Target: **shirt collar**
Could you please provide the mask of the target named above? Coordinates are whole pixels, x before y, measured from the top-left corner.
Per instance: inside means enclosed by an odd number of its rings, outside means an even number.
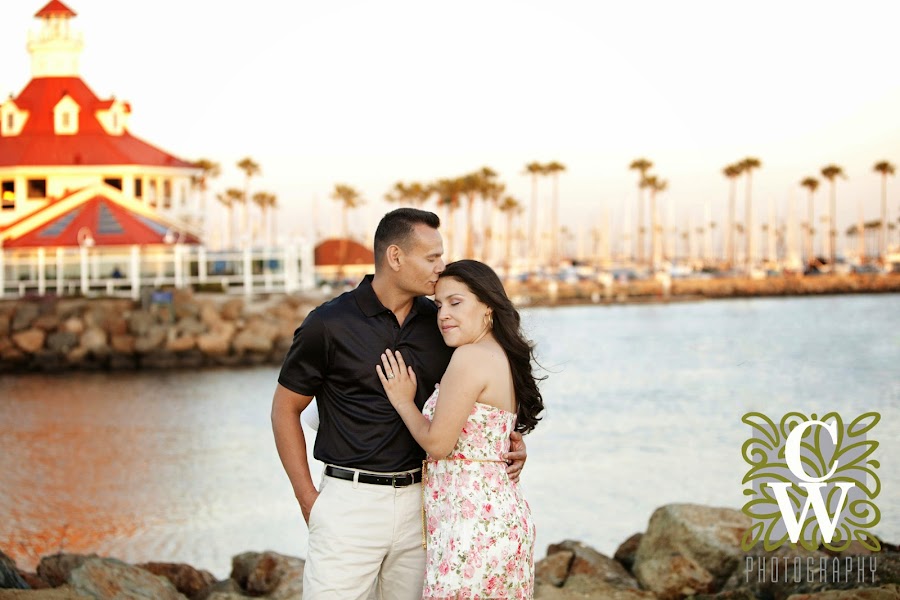
[[[367,274],[360,283],[356,289],[355,295],[358,306],[367,317],[372,317],[388,310],[381,302],[376,295],[372,286],[372,282],[374,278],[374,274]],[[424,298],[414,298],[410,314],[412,316],[418,314],[418,304]]]

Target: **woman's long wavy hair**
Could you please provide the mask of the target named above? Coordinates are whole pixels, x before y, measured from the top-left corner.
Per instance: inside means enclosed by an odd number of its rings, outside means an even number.
[[[537,382],[546,378],[533,375],[532,361],[534,357],[534,344],[525,337],[521,329],[519,314],[508,297],[499,278],[492,268],[478,261],[465,259],[450,263],[440,275],[441,278],[451,277],[465,284],[476,297],[493,310],[493,335],[505,352],[510,364],[517,404],[517,415],[516,430],[524,434],[533,430],[537,424],[544,409],[543,400]]]

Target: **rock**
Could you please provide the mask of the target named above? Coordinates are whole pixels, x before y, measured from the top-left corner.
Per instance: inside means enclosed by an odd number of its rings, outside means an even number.
[[[180,319],[187,317],[193,317],[198,315],[201,308],[199,303],[194,300],[192,292],[187,289],[177,289],[173,291],[173,307],[176,317]]]
[[[864,588],[852,590],[838,590],[828,591],[810,594],[799,594],[790,596],[788,600],[900,600],[900,586],[894,584],[890,584],[876,588]]]
[[[68,582],[70,577],[71,572],[79,567],[87,560],[91,558],[97,558],[97,554],[86,555],[59,553],[52,555],[43,557],[37,567],[37,573],[39,577],[45,581],[52,587],[58,587]]]
[[[548,547],[548,556],[561,551],[571,551],[574,556],[569,571],[569,577],[580,574],[599,580],[614,587],[631,588],[638,588],[636,580],[625,569],[620,563],[577,541],[567,540],[559,544],[553,544]]]
[[[222,323],[222,319],[216,308],[209,303],[205,303],[200,310],[200,320],[209,330]]]
[[[30,587],[24,579],[20,575],[14,561],[0,550],[0,588],[5,589],[30,589]]]
[[[193,599],[215,583],[215,577],[207,571],[198,570],[188,564],[151,562],[135,565],[156,575],[164,577],[172,583],[179,592],[189,598]]]
[[[177,331],[183,334],[193,335],[195,336],[207,332],[209,328],[202,322],[193,316],[189,316],[181,319],[177,324]]]
[[[167,329],[163,326],[154,324],[142,335],[138,336],[135,342],[135,352],[142,354],[147,353],[161,347],[166,340],[167,336]]]
[[[249,552],[233,557],[231,578],[249,595],[263,595],[273,600],[293,600],[302,596],[302,583],[304,567],[304,560],[268,551],[263,553]]]
[[[48,335],[46,342],[48,350],[60,354],[66,354],[70,350],[79,344],[79,338],[75,333],[64,331],[58,331]]]
[[[193,349],[196,345],[196,338],[192,335],[189,334],[178,337],[170,337],[166,343],[166,350],[170,352],[184,352]],[[170,333],[174,333],[174,330],[170,330]]]
[[[230,340],[223,336],[213,333],[198,336],[196,340],[197,346],[206,356],[227,356],[230,351]]]
[[[0,337],[4,337],[9,335],[11,326],[11,320],[10,315],[6,314],[0,314]]]
[[[244,300],[240,298],[234,298],[225,302],[222,306],[220,312],[222,319],[230,321],[236,321],[242,316],[244,308]]]
[[[83,320],[77,317],[68,317],[62,324],[60,328],[63,331],[72,333],[77,334],[81,334],[85,329],[85,325]]]
[[[267,353],[272,350],[272,339],[266,336],[247,329],[245,329],[236,335],[233,340],[232,344],[236,352],[242,353],[247,352]]]
[[[50,313],[39,316],[32,324],[32,327],[40,329],[46,332],[54,331],[59,327],[60,321],[58,317],[55,313]]]
[[[633,568],[633,572],[643,586],[663,595],[680,594],[682,589],[694,589],[693,594],[719,590],[735,570],[743,556],[740,549],[740,540],[751,524],[749,517],[737,510],[688,504],[672,504],[658,508],[652,515],[646,532],[640,540]],[[671,576],[666,575],[666,569],[672,569]],[[662,581],[669,582],[661,588]],[[687,560],[675,560],[680,556]]]
[[[12,334],[12,340],[19,349],[26,353],[34,354],[43,347],[46,337],[46,332],[40,329],[34,328]]]
[[[614,555],[614,559],[624,566],[630,573],[633,567],[636,553],[643,535],[642,533],[635,533],[618,547]]]
[[[62,298],[57,301],[55,313],[63,320],[65,320],[82,314],[89,301],[82,298]]]
[[[136,336],[144,336],[156,322],[156,319],[148,312],[141,310],[135,310],[130,313],[127,320],[130,333]]]
[[[90,352],[98,356],[103,356],[107,354],[109,350],[107,343],[107,334],[104,330],[97,327],[88,327],[81,337],[80,346]]]
[[[117,353],[126,354],[132,354],[135,349],[136,338],[129,334],[123,334],[119,335],[113,335],[110,341],[112,349]]]
[[[40,308],[36,303],[30,302],[21,302],[16,307],[11,324],[11,331],[16,332],[28,329],[40,314]]]
[[[132,353],[123,353],[114,351],[109,356],[108,365],[111,370],[123,371],[136,369],[138,364],[137,356]]]
[[[78,568],[71,572],[69,582],[75,591],[91,596],[96,600],[141,600],[151,598],[155,600],[182,600],[186,599],[166,578],[158,576],[138,567],[130,565],[115,559],[105,558],[89,558]]]
[[[573,551],[564,550],[550,554],[548,551],[548,556],[535,564],[535,580],[545,582],[557,587],[561,587],[568,577],[570,566],[575,555]]]
[[[217,582],[208,587],[191,600],[240,600],[248,597],[242,593],[241,587],[232,579],[231,578]]]

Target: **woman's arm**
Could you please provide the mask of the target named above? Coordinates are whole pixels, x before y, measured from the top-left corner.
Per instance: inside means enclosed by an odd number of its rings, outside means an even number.
[[[424,417],[414,402],[416,380],[412,368],[407,366],[399,352],[386,351],[382,356],[382,363],[376,369],[389,399],[418,444],[432,457],[445,457],[452,451],[474,405],[484,388],[486,380],[483,375],[484,361],[479,360],[480,349],[470,346],[462,346],[455,351],[440,384],[440,396],[432,422]],[[389,379],[385,376],[393,372],[394,377]]]

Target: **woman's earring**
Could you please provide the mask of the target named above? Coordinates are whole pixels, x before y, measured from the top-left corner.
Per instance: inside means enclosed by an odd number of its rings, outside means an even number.
[[[491,329],[493,328],[493,318],[492,313],[487,313],[486,315],[488,328]]]

